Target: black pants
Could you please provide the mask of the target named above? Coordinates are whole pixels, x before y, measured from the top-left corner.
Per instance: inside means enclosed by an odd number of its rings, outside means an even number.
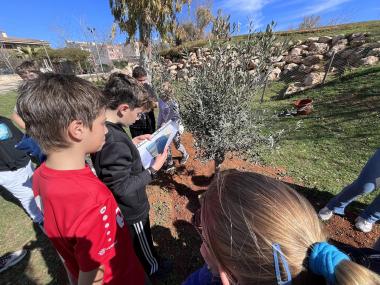
[[[156,252],[154,248],[151,234],[149,216],[145,220],[137,222],[133,224],[128,225],[133,244],[134,249],[136,254],[144,268],[145,272],[150,275],[158,271],[158,257]]]

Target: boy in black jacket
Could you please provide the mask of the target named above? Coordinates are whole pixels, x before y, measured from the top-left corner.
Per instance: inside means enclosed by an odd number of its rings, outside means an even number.
[[[108,100],[108,105],[106,111],[106,124],[108,131],[106,137],[106,141],[101,151],[94,154],[91,157],[95,170],[100,180],[105,183],[112,192],[128,224],[136,253],[144,267],[147,274],[151,275],[157,271],[159,266],[151,235],[149,219],[149,204],[146,192],[146,187],[151,181],[156,172],[161,168],[165,161],[167,156],[167,149],[161,154],[157,156],[153,165],[149,168],[144,170],[136,145],[143,140],[151,138],[150,134],[139,136],[131,140],[123,128],[132,124],[140,117],[142,113],[150,109],[153,104],[144,88],[137,83],[133,78],[121,73],[114,73],[110,77],[105,87],[104,93]]]

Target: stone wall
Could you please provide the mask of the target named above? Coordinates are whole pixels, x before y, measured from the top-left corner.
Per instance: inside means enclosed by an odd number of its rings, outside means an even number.
[[[268,80],[276,80],[283,79],[291,84],[285,94],[291,94],[321,83],[331,57],[335,55],[330,72],[335,73],[343,73],[346,68],[378,64],[380,56],[380,42],[375,42],[371,41],[370,33],[354,33],[346,35],[311,37],[304,41],[300,41],[293,43],[289,43],[291,47],[280,56],[272,59],[273,66]],[[164,67],[173,79],[182,80],[189,80],[190,69],[200,67],[213,57],[213,51],[208,48],[199,48],[194,52],[190,52],[187,57],[174,60],[169,58],[164,59]],[[256,60],[252,54],[252,59],[248,66],[248,70],[254,70],[257,65]]]

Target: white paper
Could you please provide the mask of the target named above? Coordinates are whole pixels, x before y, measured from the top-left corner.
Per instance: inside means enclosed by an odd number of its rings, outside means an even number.
[[[174,121],[170,121],[165,123],[162,127],[152,134],[152,140],[145,140],[136,146],[140,154],[141,160],[144,168],[146,169],[150,167],[153,163],[155,158],[158,154],[163,152],[164,148],[169,145],[170,145],[174,137],[178,131],[178,126]]]

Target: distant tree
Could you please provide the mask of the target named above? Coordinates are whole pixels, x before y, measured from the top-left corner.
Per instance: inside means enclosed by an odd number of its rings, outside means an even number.
[[[299,25],[299,30],[307,30],[317,28],[321,26],[321,17],[316,15],[310,15],[312,16],[307,16],[303,18],[303,20]]]
[[[196,19],[197,27],[199,31],[199,36],[201,39],[204,35],[205,28],[212,22],[214,18],[211,11],[209,7],[204,6],[200,6],[197,8],[196,15]]]
[[[147,68],[147,49],[153,31],[156,30],[164,40],[170,32],[174,30],[176,21],[176,13],[180,12],[183,5],[190,4],[191,0],[120,0],[109,0],[111,11],[117,24],[122,32],[126,32],[128,35],[130,40],[133,39],[138,31],[139,36],[139,40],[142,44],[140,54],[140,64]]]

